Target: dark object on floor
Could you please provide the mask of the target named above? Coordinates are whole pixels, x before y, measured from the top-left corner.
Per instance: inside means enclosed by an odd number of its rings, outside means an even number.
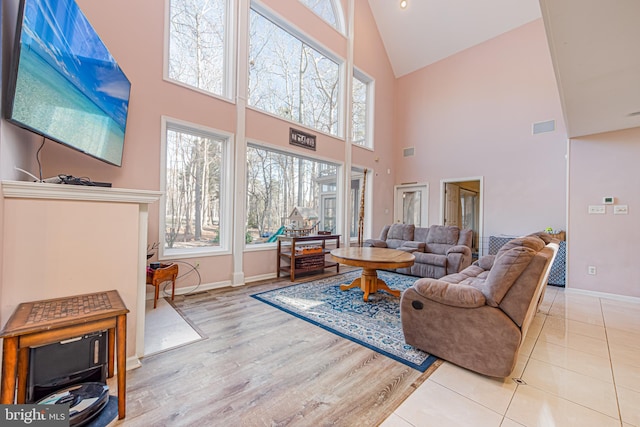
[[[58,391],[38,401],[37,404],[69,404],[69,426],[83,426],[100,414],[98,413],[106,406],[109,399],[108,388],[106,384],[95,382],[89,382],[72,386]]]

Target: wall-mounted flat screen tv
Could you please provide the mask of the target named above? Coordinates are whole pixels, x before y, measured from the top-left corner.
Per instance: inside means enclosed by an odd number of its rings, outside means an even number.
[[[121,166],[131,84],[74,0],[21,0],[19,10],[13,62],[9,83],[6,111],[8,120],[22,127],[110,164]]]

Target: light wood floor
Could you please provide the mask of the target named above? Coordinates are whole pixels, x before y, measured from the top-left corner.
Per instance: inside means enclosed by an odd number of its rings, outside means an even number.
[[[127,416],[119,425],[152,426],[377,426],[429,376],[393,360],[254,299],[251,294],[291,284],[287,279],[275,280],[236,288],[208,291],[190,296],[176,296],[175,305],[210,338],[205,340],[144,358],[142,367],[127,373]]]

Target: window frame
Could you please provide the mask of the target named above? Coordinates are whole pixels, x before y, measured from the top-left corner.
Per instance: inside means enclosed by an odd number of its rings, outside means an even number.
[[[325,19],[314,10],[301,0],[299,0],[304,6],[329,25],[341,34],[346,36],[346,29],[344,13],[341,2],[338,0],[324,0],[330,2],[332,10],[336,20],[336,27],[331,23]]]
[[[160,200],[158,260],[194,258],[206,256],[223,255],[231,254],[233,231],[233,178],[235,173],[233,161],[233,154],[235,150],[234,134],[194,123],[166,116],[162,116],[160,187],[162,192]],[[167,134],[169,130],[204,136],[209,138],[224,139],[221,158],[220,194],[219,246],[197,248],[166,248],[166,206],[167,200],[166,196],[167,186]]]
[[[235,0],[223,0],[225,3],[225,51],[224,53],[225,63],[222,87],[224,92],[219,94],[205,90],[181,81],[169,77],[170,48],[171,10],[171,4],[172,0],[165,0],[164,39],[163,72],[163,80],[169,83],[215,98],[228,102],[235,103],[236,79],[236,75],[237,33]]]
[[[374,145],[375,99],[375,80],[370,76],[358,69],[354,65],[352,79],[356,79],[366,86],[366,97],[367,99],[365,107],[365,138],[362,144],[358,143],[353,140],[353,117],[349,118],[352,120],[352,134],[350,138],[352,145],[374,151]],[[351,94],[352,116],[353,114],[353,92]]]
[[[344,207],[342,202],[343,188],[343,175],[342,171],[345,166],[343,162],[321,156],[311,156],[294,148],[288,149],[285,147],[271,144],[253,139],[247,139],[246,144],[247,150],[252,147],[271,151],[282,154],[293,156],[307,160],[317,162],[327,163],[336,167],[336,191],[330,194],[336,197],[336,231],[339,235],[342,228],[342,214]],[[251,243],[247,244],[245,240],[244,245],[244,250],[249,252],[253,251],[268,250],[272,250],[277,246],[277,242],[269,243]],[[243,231],[243,235],[247,233],[248,213],[249,208],[247,204],[248,194],[247,188],[244,189],[245,205],[245,213]],[[320,193],[318,201],[320,210],[321,207],[322,193]],[[246,186],[249,186],[247,181]]]
[[[253,8],[253,10],[290,35],[338,65],[338,92],[336,102],[337,126],[337,130],[336,134],[329,133],[321,130],[262,109],[249,103],[249,95],[248,90],[246,96],[247,100],[246,104],[246,108],[268,115],[299,127],[302,127],[316,133],[324,134],[330,137],[345,140],[345,120],[344,116],[345,102],[345,89],[346,85],[345,78],[347,68],[345,59],[336,54],[298,27],[273,10],[257,0],[250,0],[249,14]],[[249,24],[247,40],[248,45],[250,45],[250,26]],[[247,70],[251,70],[249,64],[250,58],[247,54]],[[248,81],[250,71],[247,74]]]

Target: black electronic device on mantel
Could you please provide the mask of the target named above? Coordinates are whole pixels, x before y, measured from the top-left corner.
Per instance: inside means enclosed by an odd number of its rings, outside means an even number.
[[[89,186],[110,187],[113,185],[108,182],[103,182],[93,181],[87,178],[83,178],[75,177],[71,175],[58,175],[57,177],[51,178],[44,180],[44,182],[51,183],[61,184],[76,185]]]
[[[110,164],[121,166],[131,84],[74,0],[20,0],[16,33],[5,108],[7,119],[14,124]]]
[[[62,183],[72,185],[92,186],[103,187],[112,187],[112,184],[108,182],[101,182],[88,180],[84,180],[76,178],[72,179]]]

